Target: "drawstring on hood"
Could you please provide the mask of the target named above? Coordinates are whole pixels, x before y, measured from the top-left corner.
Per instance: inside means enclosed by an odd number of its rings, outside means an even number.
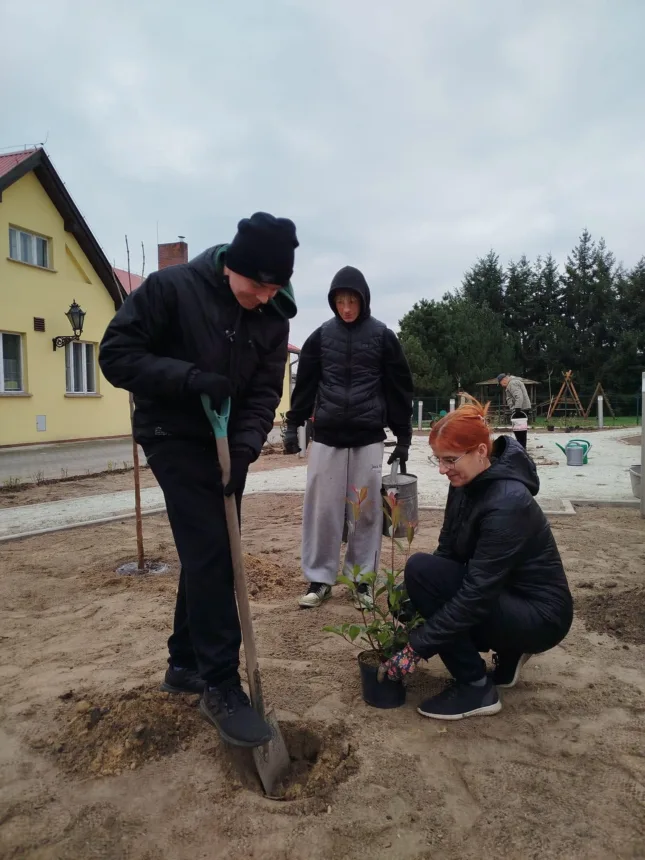
[[[369,318],[371,314],[370,304],[371,300],[370,291],[369,287],[365,278],[361,271],[354,267],[350,266],[346,266],[337,272],[331,283],[328,295],[328,299],[330,307],[336,317],[340,318],[335,305],[334,298],[334,294],[339,291],[350,291],[358,294],[361,301],[361,311],[356,322]]]

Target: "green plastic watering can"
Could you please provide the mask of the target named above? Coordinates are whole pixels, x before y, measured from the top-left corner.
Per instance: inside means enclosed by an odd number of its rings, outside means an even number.
[[[556,446],[560,448],[567,458],[567,463],[570,465],[580,465],[580,463],[571,462],[572,459],[578,459],[577,455],[578,449],[582,449],[582,465],[586,465],[588,462],[588,454],[592,446],[590,442],[580,439],[575,439],[569,441],[565,447],[556,442]],[[568,454],[570,450],[572,454]]]

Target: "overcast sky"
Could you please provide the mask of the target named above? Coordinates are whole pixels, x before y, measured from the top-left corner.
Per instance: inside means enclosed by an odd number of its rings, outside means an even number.
[[[238,219],[260,209],[295,219],[300,240],[293,281],[300,310],[291,330],[296,344],[329,315],[325,294],[334,272],[346,263],[362,268],[371,286],[374,313],[393,327],[417,299],[438,297],[459,283],[464,270],[493,246],[503,259],[552,251],[562,262],[585,225],[630,266],[645,252],[645,2],[641,0],[396,0],[234,0],[171,0],[33,0],[23,4],[0,0],[1,149],[47,140],[46,149],[111,262],[125,265],[124,233],[134,248],[144,241],[150,268],[156,267],[157,226],[162,243],[185,234],[191,255],[233,236]]]

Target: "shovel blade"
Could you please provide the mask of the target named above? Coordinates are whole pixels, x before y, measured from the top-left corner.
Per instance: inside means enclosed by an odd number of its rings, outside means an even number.
[[[272,739],[264,746],[253,749],[253,756],[257,771],[266,795],[270,797],[275,796],[282,782],[288,774],[290,766],[290,757],[281,731],[274,712],[272,708],[265,713],[265,719],[271,728]]]

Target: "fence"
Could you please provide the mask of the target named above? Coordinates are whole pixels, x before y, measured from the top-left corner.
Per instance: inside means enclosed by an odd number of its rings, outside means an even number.
[[[603,414],[604,426],[608,427],[621,425],[636,426],[642,424],[642,394],[617,394],[607,391],[603,403]],[[419,406],[421,402],[421,414],[422,428],[426,428],[434,421],[438,419],[442,411],[448,412],[456,398],[437,395],[428,395],[413,400],[413,427],[419,428]],[[556,424],[565,423],[575,418],[575,424],[597,425],[597,400],[595,397],[589,411],[589,416],[586,420],[580,417],[573,402],[568,398],[558,410],[552,422]],[[549,402],[549,393],[540,392],[537,399],[537,407],[534,411],[533,417],[536,425],[545,425]],[[494,422],[504,420],[505,403],[502,391],[491,399],[491,411]],[[595,391],[591,390],[587,392],[578,391],[579,398],[585,411],[589,406]],[[612,409],[615,417],[611,415]]]

